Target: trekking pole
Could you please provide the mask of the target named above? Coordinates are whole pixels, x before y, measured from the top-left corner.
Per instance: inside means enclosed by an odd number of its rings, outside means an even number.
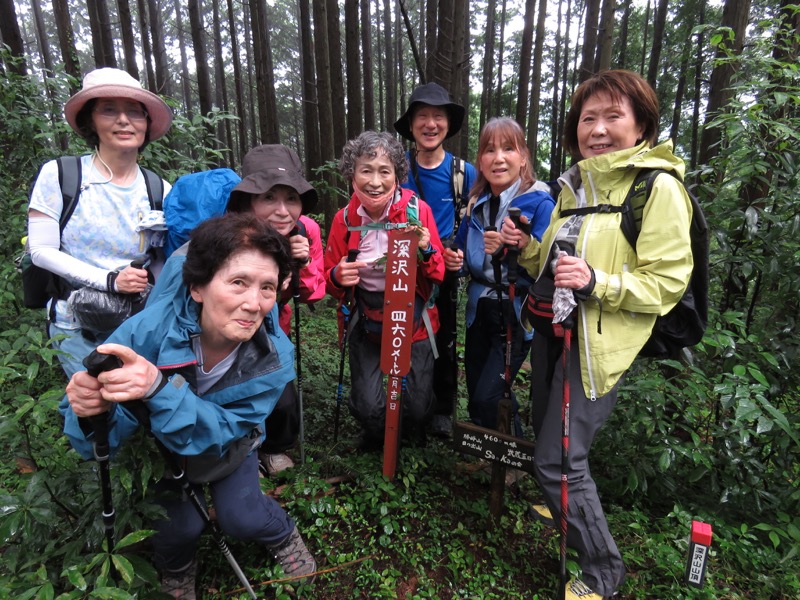
[[[110,475],[110,450],[108,426],[108,414],[105,412],[88,418],[94,433],[93,446],[94,457],[98,465],[103,499],[103,509],[102,513],[108,552],[112,552],[114,548],[115,511],[113,507],[113,496]],[[89,361],[87,356],[83,362],[88,374],[95,378],[105,369],[95,361]],[[144,269],[149,262],[148,256],[135,258],[130,264],[131,268]],[[112,561],[110,566],[112,577],[116,578],[116,571]]]
[[[303,404],[302,369],[300,336],[301,327],[300,320],[300,265],[296,260],[293,265],[293,270],[292,274],[293,282],[293,291],[295,342],[295,349],[298,407],[300,420],[299,433],[300,463],[305,465],[304,409]],[[299,230],[296,226],[289,235],[289,237],[300,234]]]
[[[145,429],[154,442],[166,463],[172,471],[174,480],[179,484],[183,492],[190,500],[204,523],[211,531],[215,541],[241,583],[251,597],[256,600],[258,597],[231,552],[216,521],[212,521],[205,507],[189,481],[178,459],[152,432],[150,428],[150,419],[149,410],[141,399],[124,402],[124,408],[128,410]],[[101,354],[95,350],[83,361],[87,368],[91,364],[99,372],[111,370],[123,366],[119,358],[112,354]]]
[[[507,276],[509,291],[510,314],[507,315],[506,332],[505,378],[507,399],[511,400],[511,390],[512,386],[510,369],[513,337],[513,323],[514,307],[516,291],[515,286],[517,279],[517,273],[519,248],[516,245],[507,247]],[[516,207],[511,207],[508,212],[509,217],[518,229],[520,224],[521,210]]]
[[[458,359],[457,346],[458,324],[457,314],[458,310],[458,306],[459,278],[457,272],[448,272],[447,275],[453,277],[453,285],[451,289],[451,296],[450,300],[451,304],[452,317],[450,320],[452,342],[452,348],[447,348],[452,367],[452,380],[453,384],[451,401],[452,407],[452,423],[456,423],[458,402]],[[454,239],[448,247],[454,252],[458,252],[458,245]]]
[[[506,318],[502,287],[502,267],[499,255],[494,255],[491,260],[494,273],[496,294],[498,303],[498,310],[505,327],[504,386],[503,396],[498,404],[495,428],[500,433],[510,433],[510,420],[512,412],[510,389],[510,363],[511,335],[510,324]],[[503,510],[503,499],[505,491],[505,485],[506,469],[505,465],[499,462],[492,462],[490,489],[490,513],[495,523],[499,523]],[[485,228],[487,232],[497,231],[497,227],[493,225]],[[509,267],[508,272],[512,272]]]
[[[108,426],[108,413],[106,412],[88,418],[94,433],[93,448],[94,456],[99,468],[101,487],[103,499],[103,509],[102,514],[109,555],[114,550],[114,536],[115,514],[113,506],[113,499],[110,476],[110,450]],[[89,375],[95,378],[104,370],[95,366],[87,357],[83,362]],[[116,572],[113,562],[109,562],[112,578],[116,579]]]
[[[565,599],[567,581],[566,556],[567,552],[568,516],[568,484],[569,450],[570,375],[570,362],[572,317],[570,316],[562,323],[563,329],[563,347],[562,362],[563,366],[562,405],[562,435],[561,480],[560,551],[560,599]]]
[[[341,305],[341,309],[343,317],[343,328],[340,353],[338,380],[334,424],[334,443],[338,442],[338,437],[341,407],[343,395],[343,389],[344,369],[348,335],[351,315],[354,292],[353,287],[349,287],[345,293],[345,297]],[[359,249],[349,249],[346,262],[354,263],[359,253]]]

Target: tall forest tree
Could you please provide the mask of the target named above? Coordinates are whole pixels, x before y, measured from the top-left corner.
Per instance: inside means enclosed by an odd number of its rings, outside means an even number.
[[[523,29],[520,47],[519,72],[515,119],[524,130],[526,126],[528,103],[528,93],[531,76],[531,60],[533,40],[533,30],[534,14],[536,7],[536,0],[526,0],[525,5],[525,11],[523,19]],[[530,145],[530,138],[528,142]]]
[[[188,0],[188,9],[193,50],[195,62],[198,92],[198,100],[201,115],[208,115],[212,109],[212,98],[210,77],[208,69],[209,65],[204,37],[205,29],[200,8],[200,0]],[[251,11],[253,3],[259,0],[251,0]]]
[[[277,106],[274,77],[273,60],[269,32],[270,23],[266,0],[253,0],[250,5],[251,12],[253,43],[256,73],[257,111],[260,130],[260,143],[267,144],[275,144],[280,143],[280,134],[278,125]]]
[[[363,124],[363,114],[360,43],[359,16],[359,0],[344,0],[344,18],[345,30],[349,34],[345,36],[346,56],[347,98],[347,139],[355,138],[362,130]]]
[[[484,125],[491,115],[490,115],[494,90],[493,91],[494,80],[493,76],[494,72],[494,43],[496,32],[495,14],[496,12],[496,0],[488,0],[484,40],[483,77],[483,86],[481,94],[480,119],[479,126],[481,130]]]
[[[92,41],[95,63],[96,67],[117,67],[117,64],[110,24],[110,18],[106,0],[87,0],[86,4],[92,36]]]
[[[71,21],[67,0],[52,0],[53,9],[61,54],[61,59],[64,64],[65,72],[73,78],[70,89],[70,93],[73,94],[77,92],[79,88],[79,82],[81,78],[81,71],[74,39],[74,33]],[[0,0],[0,2],[10,2],[13,6],[13,0]],[[3,14],[10,14],[3,10]],[[3,22],[8,19],[2,19]]]
[[[133,30],[133,20],[129,0],[117,0],[119,19],[118,19],[123,42],[124,69],[135,79],[139,80],[139,70],[136,58],[136,53],[135,38]]]
[[[320,145],[320,128],[319,123],[314,54],[313,49],[313,38],[311,26],[311,9],[309,0],[299,0],[300,55],[302,78],[302,97],[304,134],[306,157],[306,167],[309,179],[311,179],[313,170],[322,165],[322,161]]]
[[[239,117],[237,121],[238,139],[238,160],[233,161],[240,164],[249,147],[248,140],[246,122],[246,113],[244,105],[245,98],[240,57],[240,51],[237,32],[235,15],[233,7],[233,0],[227,0],[228,23],[233,60],[234,83],[236,110]],[[177,1],[176,3],[176,13],[177,11]]]
[[[137,0],[140,37],[142,45],[143,62],[144,62],[147,79],[147,88],[152,90],[157,88],[155,72],[153,65],[153,52],[150,37],[150,32],[146,0]],[[199,14],[199,0],[189,0],[189,9],[191,17],[192,3],[197,4],[197,10]],[[198,27],[200,27],[199,16],[198,17]],[[194,27],[191,28],[194,36]]]
[[[750,6],[750,0],[726,0],[723,9],[721,24],[723,39],[717,51],[710,81],[705,123],[701,137],[699,164],[709,164],[719,151],[719,145],[722,139],[720,129],[711,125],[714,119],[730,100],[731,95],[730,84],[738,67],[734,58],[740,55],[743,47]]]
[[[536,160],[539,141],[540,103],[542,87],[542,61],[545,31],[545,21],[547,14],[547,0],[539,0],[537,24],[536,29],[536,39],[534,49],[534,59],[531,80],[531,96],[527,130],[527,143]]]
[[[186,46],[186,35],[182,13],[182,8],[180,0],[174,0],[174,5],[176,28],[176,36],[178,43],[181,60],[181,85],[183,102],[187,115],[190,119],[194,112],[193,108],[194,104],[192,94],[191,83],[188,68],[188,56]],[[238,69],[239,62],[237,59],[234,63],[234,70]],[[244,111],[239,111],[238,115],[243,115]],[[237,40],[233,38],[234,48]],[[228,0],[229,9],[231,0]],[[234,52],[234,56],[238,55]]]
[[[341,56],[342,56],[340,28],[341,24],[341,16],[337,0],[327,0],[326,15],[328,22],[327,32],[328,50],[330,57],[330,75],[331,105],[332,113],[338,117],[333,120],[333,144],[337,153],[344,145],[347,140],[347,127],[345,117],[345,99],[343,70]]]
[[[647,82],[655,89],[657,89],[657,75],[663,46],[665,25],[668,11],[668,0],[658,0],[658,4],[654,10],[654,14],[652,40],[650,59],[647,72]]]
[[[585,5],[585,9],[586,13],[584,27],[584,35],[581,62],[578,75],[578,81],[583,82],[595,73],[595,49],[597,45],[599,16],[600,12],[600,0],[586,0]]]
[[[3,16],[0,20],[0,41],[9,46],[11,55],[19,60],[4,65],[10,71],[22,75],[27,75],[27,69],[24,48],[16,12],[16,8],[14,4],[14,0],[0,0],[0,12]]]
[[[45,27],[44,18],[42,12],[40,0],[32,0],[31,3],[34,15],[34,21],[36,32],[37,40],[39,44],[39,51],[44,65],[45,75],[46,78],[52,78],[54,71],[54,65],[50,47],[49,40]],[[52,101],[52,95],[50,86],[46,86],[49,94]]]
[[[371,5],[370,0],[360,0],[361,12],[361,37],[362,65],[364,96],[364,130],[375,130],[375,116],[376,112],[375,107],[373,69],[373,57],[370,12]]]
[[[222,30],[222,20],[220,16],[220,2],[212,2],[212,22],[214,57],[214,63],[216,99],[217,106],[222,110],[226,112],[230,111],[228,99],[228,89],[225,74],[225,62],[223,53]],[[224,147],[230,149],[234,147],[231,128],[231,121],[226,119],[219,124],[217,135],[218,139],[223,140]]]
[[[613,47],[613,43],[615,22],[614,18],[617,0],[603,0],[599,24],[597,50],[595,60],[595,72],[599,72],[611,68],[611,60]]]
[[[172,92],[170,80],[170,67],[167,55],[166,46],[166,36],[164,30],[162,15],[162,8],[159,4],[159,0],[148,0],[149,21],[152,43],[156,82],[155,92],[167,96],[172,96]]]

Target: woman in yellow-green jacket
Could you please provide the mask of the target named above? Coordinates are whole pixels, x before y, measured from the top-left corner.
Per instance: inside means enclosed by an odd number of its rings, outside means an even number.
[[[515,227],[509,219],[503,224],[503,242],[521,248],[519,263],[533,274],[552,268],[556,287],[571,288],[579,300],[570,365],[570,413],[568,546],[576,550],[583,577],[567,582],[566,597],[593,600],[613,595],[623,583],[625,570],[620,553],[610,533],[588,465],[588,452],[595,437],[616,404],[618,383],[648,338],[657,316],[667,313],[682,297],[690,278],[693,265],[690,241],[691,203],[681,183],[670,174],[658,174],[645,206],[638,241],[633,249],[622,232],[620,212],[591,212],[562,216],[561,211],[604,204],[621,205],[640,169],[663,169],[683,178],[684,162],[673,154],[671,141],[656,145],[659,117],[658,100],[652,88],[637,74],[622,69],[596,74],[576,89],[565,124],[564,143],[576,162],[559,180],[562,190],[541,244]],[[536,438],[535,467],[551,513],[558,516],[560,508],[562,371],[561,365],[562,341],[536,333],[533,344],[533,419]],[[551,254],[556,244],[574,247],[574,256]]]

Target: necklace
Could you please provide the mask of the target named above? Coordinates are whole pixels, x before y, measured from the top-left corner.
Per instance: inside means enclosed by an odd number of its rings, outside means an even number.
[[[94,183],[105,184],[113,181],[115,174],[111,168],[102,158],[96,150],[93,154],[92,166],[94,171],[98,172],[98,176],[100,174],[95,163],[96,158],[108,172],[109,174],[108,178],[103,181],[91,182]],[[138,170],[138,165],[134,163],[126,175],[119,180],[116,184],[122,187],[124,187],[130,183],[135,177]]]

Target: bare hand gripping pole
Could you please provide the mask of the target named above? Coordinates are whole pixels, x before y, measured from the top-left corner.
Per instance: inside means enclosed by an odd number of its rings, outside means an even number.
[[[257,599],[258,597],[231,552],[216,522],[211,520],[207,511],[188,479],[178,459],[151,431],[149,411],[141,400],[134,400],[123,403],[124,408],[130,412],[147,431],[173,474],[173,477],[190,500],[205,524],[211,531],[215,541],[234,571],[237,577],[252,599]],[[99,373],[121,367],[121,361],[114,355],[97,353],[96,349],[83,361],[89,372]]]

